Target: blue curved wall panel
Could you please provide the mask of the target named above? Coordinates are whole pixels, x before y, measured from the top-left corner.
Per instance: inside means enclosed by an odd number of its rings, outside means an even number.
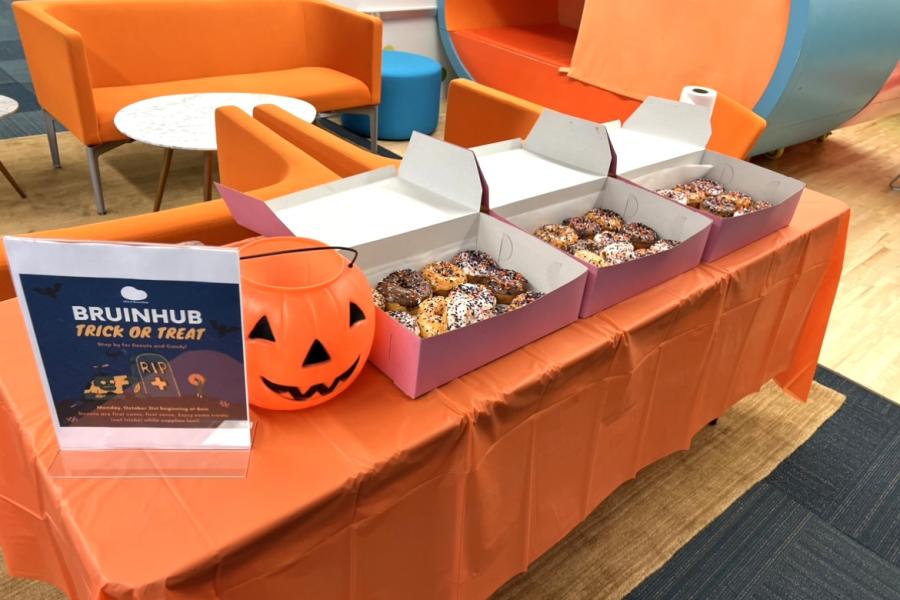
[[[900,0],[793,0],[789,25],[784,48],[770,84],[754,110],[769,121],[767,128],[751,153],[758,154],[815,138],[839,126],[859,111],[875,96],[891,73],[900,55]]]

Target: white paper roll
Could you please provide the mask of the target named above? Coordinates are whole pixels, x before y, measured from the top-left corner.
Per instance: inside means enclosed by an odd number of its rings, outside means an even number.
[[[685,86],[682,91],[679,101],[706,107],[712,112],[712,110],[716,100],[717,94],[716,90],[700,86]]]

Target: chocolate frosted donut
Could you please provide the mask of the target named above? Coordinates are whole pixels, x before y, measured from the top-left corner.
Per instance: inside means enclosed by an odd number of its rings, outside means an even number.
[[[612,243],[621,242],[626,242],[630,243],[630,236],[620,232],[603,231],[593,238],[600,248],[601,248]]]
[[[644,224],[636,222],[626,224],[622,232],[629,236],[629,240],[635,248],[647,248],[658,240],[658,236],[655,230]]]
[[[496,296],[498,303],[507,304],[516,296],[524,292],[528,283],[525,277],[516,271],[507,269],[499,269],[492,274],[486,285],[489,290]]]
[[[591,238],[597,234],[602,230],[599,223],[583,216],[577,216],[564,220],[562,224],[572,228],[580,238]]]
[[[447,318],[448,330],[455,330],[484,320],[494,315],[494,308],[496,304],[496,298],[485,286],[467,283],[462,285],[450,292],[447,298]]]
[[[420,336],[420,330],[418,325],[417,318],[407,312],[401,311],[391,311],[387,314],[409,331],[417,336]]]
[[[688,205],[688,200],[686,192],[680,189],[665,188],[656,190],[657,194],[663,197],[683,205]]]
[[[599,253],[603,246],[593,239],[581,239],[568,247],[568,252],[573,255],[582,250],[592,252]]]
[[[543,225],[534,231],[535,236],[561,250],[565,250],[578,240],[578,235],[573,228],[566,225],[549,224],[551,225]]]
[[[617,213],[611,210],[599,208],[595,208],[585,213],[584,217],[597,223],[603,230],[617,232],[622,230],[625,224],[624,219]]]
[[[390,311],[403,311],[416,308],[421,301],[431,296],[433,291],[421,272],[410,269],[403,269],[390,274],[377,285],[376,289],[384,298],[386,309]]]
[[[477,250],[459,252],[451,261],[461,268],[466,276],[469,283],[483,283],[487,281],[493,271],[499,267],[491,256],[484,252]]]
[[[609,245],[603,248],[603,256],[605,260],[606,266],[611,266],[621,264],[635,259],[635,250],[632,244],[628,243],[618,242]]]
[[[682,185],[681,188],[687,192],[697,192],[701,194],[705,197],[712,196],[717,196],[723,193],[724,189],[722,185],[715,181],[707,178],[699,178]]]
[[[463,269],[459,266],[455,264],[447,262],[435,262],[427,265],[423,268],[422,273],[425,279],[430,284],[434,294],[444,296],[448,294],[451,290],[467,282],[467,277]]]
[[[543,293],[536,291],[529,291],[516,296],[509,305],[511,309],[519,309],[539,299],[543,296]]]
[[[720,196],[718,197],[712,196],[705,199],[701,206],[703,209],[719,217],[733,217],[737,208],[735,204]]]

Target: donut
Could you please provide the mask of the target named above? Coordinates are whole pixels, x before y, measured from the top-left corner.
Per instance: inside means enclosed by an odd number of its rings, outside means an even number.
[[[372,289],[372,296],[373,302],[378,309],[385,310],[385,301],[383,295],[376,289]]]
[[[432,288],[420,272],[410,269],[403,269],[389,274],[375,288],[384,298],[386,311],[405,311],[416,308],[420,302],[432,295]]]
[[[406,329],[417,336],[420,336],[420,331],[416,317],[415,317],[407,312],[401,311],[389,311],[388,315],[402,325]]]
[[[584,250],[596,253],[599,253],[603,246],[593,239],[580,239],[575,243],[573,244],[566,250],[573,255],[580,250]]]
[[[644,224],[636,222],[631,222],[624,226],[623,233],[629,236],[629,240],[635,249],[640,248],[647,248],[658,240],[658,236],[655,230]]]
[[[462,284],[467,282],[467,277],[462,268],[455,264],[448,262],[436,262],[426,265],[422,270],[423,277],[430,285],[435,295],[445,296],[452,290]]]
[[[635,259],[641,258],[655,253],[648,248],[641,248],[634,250]]]
[[[680,189],[665,188],[663,189],[659,189],[655,191],[658,195],[683,205],[688,205],[688,200],[686,192]]]
[[[498,268],[496,263],[493,258],[486,253],[478,250],[462,251],[452,258],[452,262],[461,268],[466,276],[469,283],[482,283],[486,282],[492,272]]]
[[[510,304],[510,309],[519,309],[539,299],[543,296],[543,293],[536,291],[529,291],[515,297]]]
[[[447,318],[448,330],[455,330],[484,320],[494,315],[493,310],[496,304],[496,299],[486,287],[481,285],[468,283],[462,285],[450,292],[447,298]]]
[[[575,257],[599,268],[607,267],[606,262],[602,254],[602,248],[596,252],[591,250],[583,249],[581,250],[577,250],[574,254]]]
[[[749,209],[753,206],[754,202],[752,197],[741,192],[735,191],[726,191],[718,197],[723,201],[733,203],[737,210],[744,210]]]
[[[630,237],[623,233],[619,232],[603,231],[593,238],[595,243],[601,248],[612,243],[621,242],[626,242],[630,243]]]
[[[597,234],[602,230],[598,223],[583,216],[576,216],[564,220],[562,224],[572,228],[580,238],[591,238]]]
[[[421,337],[426,338],[430,338],[441,334],[447,331],[447,299],[443,296],[435,296],[425,299],[419,306],[417,316],[417,322]]]
[[[722,185],[715,181],[707,178],[697,178],[681,186],[682,189],[687,192],[697,192],[701,194],[705,197],[712,196],[717,196],[723,193],[724,189]]]
[[[752,207],[755,211],[759,211],[771,208],[774,206],[769,202],[758,200],[754,200]]]
[[[534,235],[543,241],[548,243],[561,250],[565,250],[578,240],[578,236],[574,229],[565,225],[549,224],[551,225],[543,225],[534,231]]]
[[[516,271],[507,269],[499,269],[494,272],[486,285],[489,290],[494,294],[498,302],[502,304],[507,304],[516,296],[525,292],[528,283],[525,277]]]
[[[719,217],[733,217],[737,208],[734,204],[721,197],[710,196],[704,200],[701,206],[703,209]]]
[[[671,249],[678,245],[681,243],[673,240],[659,240],[649,247],[649,251],[652,253],[658,253],[666,251]]]
[[[624,242],[618,242],[603,247],[603,256],[606,266],[611,266],[621,264],[635,259],[635,249],[632,244]]]
[[[497,304],[492,311],[492,316],[499,316],[513,310],[509,304]]]
[[[621,231],[625,225],[624,220],[619,214],[611,210],[599,208],[595,208],[585,213],[584,217],[597,223],[604,230],[616,232]]]

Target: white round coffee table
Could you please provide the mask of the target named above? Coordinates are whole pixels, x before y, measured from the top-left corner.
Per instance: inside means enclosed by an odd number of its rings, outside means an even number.
[[[153,211],[159,211],[174,149],[206,152],[204,168],[204,201],[211,198],[213,156],[217,148],[215,125],[215,110],[224,106],[237,106],[251,115],[254,107],[263,104],[274,104],[306,122],[313,122],[317,114],[316,108],[306,101],[277,95],[242,93],[200,93],[163,96],[142,100],[122,108],[114,117],[114,124],[121,133],[134,140],[165,149],[163,167]]]
[[[14,113],[18,110],[19,104],[15,99],[5,96],[0,95],[0,119]],[[16,191],[22,198],[26,198],[26,194],[0,160],[0,171]]]

